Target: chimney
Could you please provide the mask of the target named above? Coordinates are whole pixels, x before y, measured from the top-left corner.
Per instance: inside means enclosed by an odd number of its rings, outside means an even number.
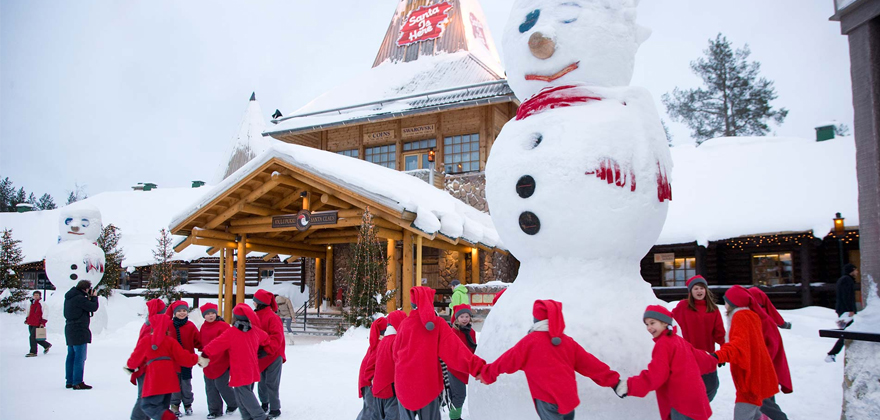
[[[26,203],[20,203],[15,206],[16,208],[16,212],[21,213],[29,212],[34,210],[34,206],[32,204]]]
[[[194,180],[193,182],[192,180],[192,188],[197,188],[201,187],[205,185],[205,182],[203,181]]]

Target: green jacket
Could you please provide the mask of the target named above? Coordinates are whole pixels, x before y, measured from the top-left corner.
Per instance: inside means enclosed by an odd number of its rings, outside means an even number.
[[[470,304],[467,287],[464,285],[458,285],[453,291],[451,302],[449,305],[451,312],[455,306],[462,304]]]

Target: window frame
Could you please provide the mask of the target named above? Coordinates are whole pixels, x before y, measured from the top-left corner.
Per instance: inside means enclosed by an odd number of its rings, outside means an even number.
[[[686,286],[686,281],[690,278],[696,275],[696,256],[685,256],[683,257],[676,257],[672,263],[664,262],[661,266],[661,284],[665,287],[682,287]],[[683,279],[678,281],[676,272],[683,272]],[[667,280],[667,273],[670,269],[672,272],[672,280]],[[675,268],[675,262],[681,260],[681,264],[682,268]],[[670,263],[672,268],[667,268]],[[690,267],[688,264],[689,260],[691,262]]]
[[[453,135],[444,137],[443,146],[443,167],[447,174],[461,174],[481,171],[481,161],[482,157],[480,149],[480,133],[471,133],[467,134]],[[455,151],[456,146],[459,146],[459,151]],[[457,169],[457,166],[462,166],[462,169]],[[466,154],[469,159],[464,159]],[[465,144],[468,150],[465,152]],[[467,169],[465,169],[465,164],[467,164]],[[476,160],[473,159],[476,155]]]
[[[397,155],[396,142],[382,145],[372,146],[364,148],[364,160],[391,169],[397,170]],[[375,156],[385,156],[386,160],[379,159],[378,161],[372,158]],[[386,151],[380,151],[383,147],[388,148]],[[378,149],[378,153],[373,152]]]
[[[750,265],[751,283],[755,285],[770,286],[777,285],[794,284],[794,268],[793,253],[790,251],[777,251],[773,252],[750,253]],[[759,258],[767,258],[769,257],[777,257],[776,262],[776,266],[781,276],[773,277],[767,277],[767,282],[762,282],[761,273],[757,272],[758,265],[762,263],[756,260]],[[788,264],[785,263],[784,256],[787,256],[787,260]],[[775,278],[776,282],[772,282]]]
[[[336,151],[335,153],[341,155],[356,158],[356,159],[360,159],[359,155],[359,151],[358,147],[353,149],[349,149]]]

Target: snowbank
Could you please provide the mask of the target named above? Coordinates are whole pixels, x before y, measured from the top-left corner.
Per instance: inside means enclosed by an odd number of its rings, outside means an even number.
[[[844,403],[847,419],[880,419],[880,343],[861,341],[851,341],[846,348],[846,363],[845,378],[851,385],[844,392]],[[868,299],[865,309],[856,315],[853,323],[847,330],[880,333],[880,299],[877,295],[877,285],[871,276],[865,284],[871,284],[871,290],[862,293],[868,293]]]

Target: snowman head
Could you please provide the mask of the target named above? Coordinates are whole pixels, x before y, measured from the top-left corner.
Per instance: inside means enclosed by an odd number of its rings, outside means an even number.
[[[100,210],[92,206],[83,204],[74,205],[63,207],[60,212],[59,222],[60,242],[83,239],[92,242],[96,242],[102,230],[102,222]]]
[[[517,0],[511,13],[503,38],[505,64],[510,85],[519,99],[526,100],[544,87],[578,83],[593,86],[627,86],[631,80],[636,52],[639,45],[651,34],[648,29],[639,26],[635,23],[637,0]]]

